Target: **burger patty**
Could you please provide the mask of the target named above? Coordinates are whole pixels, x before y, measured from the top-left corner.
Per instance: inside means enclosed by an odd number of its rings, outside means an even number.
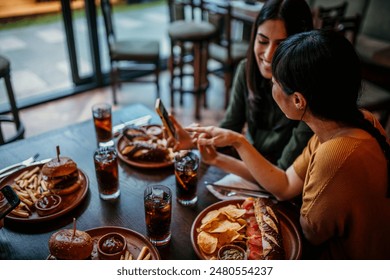
[[[64,189],[74,184],[78,181],[79,177],[79,174],[77,168],[75,171],[67,175],[56,177],[48,177],[47,182],[48,180],[50,188],[60,189]]]

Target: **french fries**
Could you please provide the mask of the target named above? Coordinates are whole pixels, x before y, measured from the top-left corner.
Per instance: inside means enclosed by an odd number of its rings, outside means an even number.
[[[49,193],[46,184],[42,179],[42,175],[40,171],[40,167],[38,166],[29,171],[27,170],[16,177],[11,185],[11,186],[18,195],[21,202],[11,213],[18,217],[27,218],[33,213],[35,201],[45,194]]]
[[[151,254],[146,246],[144,246],[141,250],[137,258],[138,259],[135,259],[133,255],[127,250],[126,250],[125,254],[122,255],[120,259],[120,260],[150,260],[151,258]]]
[[[120,260],[133,260],[134,258],[132,254],[127,250],[126,250],[125,254],[121,256]]]
[[[140,252],[137,258],[137,260],[144,260],[147,255],[146,254],[148,250],[149,252],[149,249],[145,246],[144,245]],[[150,259],[150,256],[149,257]]]

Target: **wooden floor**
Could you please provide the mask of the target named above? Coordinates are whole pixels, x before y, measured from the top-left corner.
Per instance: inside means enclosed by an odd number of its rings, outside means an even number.
[[[110,87],[90,91],[70,97],[21,110],[20,115],[22,121],[26,128],[25,137],[30,137],[54,129],[59,129],[71,124],[91,119],[91,109],[92,105],[100,102],[107,102],[112,104],[112,92]],[[207,93],[208,109],[202,108],[200,121],[196,121],[194,117],[194,96],[190,94],[184,96],[184,103],[182,107],[178,106],[175,109],[175,117],[184,125],[188,125],[192,123],[197,122],[203,125],[217,125],[224,115],[223,102],[224,98],[223,85],[222,79],[215,77],[210,77],[210,87]],[[113,107],[114,110],[122,108],[133,103],[142,103],[153,111],[156,96],[153,84],[126,83],[122,87],[118,93],[118,106]],[[169,110],[170,102],[168,87],[168,81],[169,75],[166,71],[161,74],[160,81],[161,99]],[[178,99],[175,104],[179,104]]]
[[[11,20],[23,18],[27,16],[35,16],[44,14],[57,13],[61,11],[61,1],[44,1],[38,2],[35,0],[0,0],[0,20],[6,22]],[[80,0],[74,0],[70,2],[73,9],[78,9],[84,7],[84,1]]]

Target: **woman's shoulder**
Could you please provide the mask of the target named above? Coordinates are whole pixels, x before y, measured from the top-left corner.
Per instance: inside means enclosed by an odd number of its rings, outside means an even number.
[[[245,58],[241,60],[238,64],[238,68],[244,67],[244,70],[247,64],[247,58]]]
[[[236,71],[240,76],[245,76],[245,74],[247,66],[247,59],[245,58],[243,59],[239,62],[237,66]]]
[[[317,140],[312,141],[311,145],[312,149],[315,153],[315,160],[317,164],[324,165],[335,165],[335,163],[340,163],[350,160],[356,160],[354,159],[368,156],[367,152],[372,151],[370,152],[375,153],[374,148],[378,145],[375,139],[371,137],[369,138],[361,138],[346,136],[342,136],[327,141],[323,143],[321,143]]]

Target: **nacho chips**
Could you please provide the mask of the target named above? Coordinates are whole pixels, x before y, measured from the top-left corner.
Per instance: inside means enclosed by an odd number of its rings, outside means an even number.
[[[197,241],[198,245],[203,252],[213,258],[217,252],[219,248],[234,241],[241,240],[244,238],[244,229],[246,226],[246,220],[241,217],[245,214],[246,210],[237,205],[230,204],[215,210],[209,211],[201,221],[201,225],[197,229],[198,233]]]

